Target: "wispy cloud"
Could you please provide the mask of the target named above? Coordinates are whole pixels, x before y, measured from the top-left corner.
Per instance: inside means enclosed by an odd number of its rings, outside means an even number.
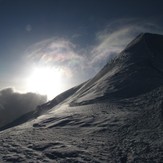
[[[81,80],[84,73],[85,69],[88,69],[89,65],[89,63],[86,56],[88,56],[81,53],[80,49],[77,49],[77,46],[69,40],[61,38],[62,39],[55,38],[51,38],[46,40],[45,40],[34,45],[30,47],[26,50],[26,54],[27,54],[29,59],[37,65],[42,66],[50,66],[54,68],[59,69],[61,73],[62,72],[64,76],[70,79],[70,78],[74,78],[77,74],[81,76],[81,78],[78,76],[79,80]]]
[[[120,19],[108,24],[104,29],[96,33],[96,44],[89,46],[92,48],[86,49],[81,49],[74,43],[67,39],[61,38],[53,38],[45,40],[34,45],[27,49],[26,53],[28,54],[29,58],[33,61],[38,64],[45,65],[50,65],[60,69],[69,77],[74,79],[78,78],[83,81],[91,77],[104,66],[109,59],[119,54],[133,38],[140,33],[145,32],[161,33],[162,31],[156,22],[150,21],[146,21],[138,19]]]

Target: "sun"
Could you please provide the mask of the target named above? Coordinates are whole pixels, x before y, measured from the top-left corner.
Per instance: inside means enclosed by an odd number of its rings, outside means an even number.
[[[47,95],[48,99],[52,99],[53,98],[60,93],[61,93],[62,87],[63,81],[62,83],[61,71],[55,68],[49,67],[35,67],[32,72],[31,74],[27,79],[27,90],[31,92],[35,92],[41,94]]]

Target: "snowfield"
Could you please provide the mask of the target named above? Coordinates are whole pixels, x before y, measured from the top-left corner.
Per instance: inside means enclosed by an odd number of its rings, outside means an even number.
[[[152,34],[141,34],[127,46],[125,50],[118,57],[108,64],[92,79],[63,93],[52,100],[40,106],[34,111],[29,112],[10,124],[3,126],[0,133],[0,162],[13,162],[40,163],[45,162],[50,163],[82,163],[86,162],[97,163],[109,162],[122,163],[126,163],[163,162],[163,72],[163,43],[163,36]]]

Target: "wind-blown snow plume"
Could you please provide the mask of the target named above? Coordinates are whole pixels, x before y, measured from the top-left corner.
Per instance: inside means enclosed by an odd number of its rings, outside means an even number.
[[[160,28],[157,24],[157,23],[150,22],[142,20],[128,19],[120,19],[118,20],[113,22],[107,25],[104,30],[97,33],[97,43],[91,51],[92,64],[94,65],[98,65],[103,66],[108,60],[113,58],[119,54],[133,38],[137,36],[138,34],[143,33],[149,32],[152,33],[161,33],[162,30]],[[101,67],[97,68],[100,69]]]

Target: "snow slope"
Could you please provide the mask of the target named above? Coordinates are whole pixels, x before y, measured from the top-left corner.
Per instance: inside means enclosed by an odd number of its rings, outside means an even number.
[[[140,35],[132,41],[118,57],[109,63],[92,79],[63,93],[47,103],[41,106],[34,112],[29,113],[29,115],[24,115],[27,122],[13,128],[15,122],[11,125],[9,129],[0,132],[0,162],[32,162],[36,163],[49,162],[93,162],[97,163],[106,162],[118,162],[123,163],[130,162],[163,162],[163,85],[163,75],[162,77],[163,67],[162,63],[163,59],[163,36],[159,35],[146,33]]]

